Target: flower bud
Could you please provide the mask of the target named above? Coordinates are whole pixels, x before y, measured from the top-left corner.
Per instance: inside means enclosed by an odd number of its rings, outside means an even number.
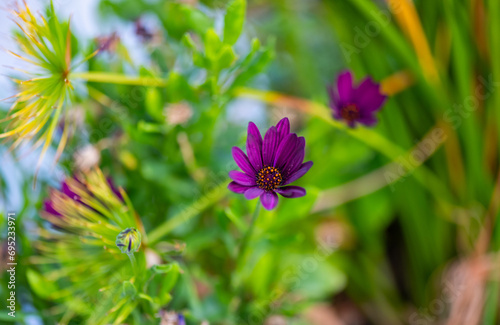
[[[139,231],[135,228],[127,228],[118,234],[116,240],[116,245],[122,253],[130,254],[139,250],[141,243],[141,235]]]

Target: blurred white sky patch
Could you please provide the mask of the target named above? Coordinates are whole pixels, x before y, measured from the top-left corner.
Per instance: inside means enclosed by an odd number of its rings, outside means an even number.
[[[266,125],[266,109],[265,105],[260,101],[252,99],[243,98],[239,98],[232,101],[228,104],[227,111],[227,119],[228,121],[239,125],[246,126],[250,120],[255,123],[259,126]]]
[[[63,172],[58,165],[54,165],[54,160],[55,150],[52,148],[49,149],[42,163],[38,172],[37,185],[34,190],[32,188],[32,178],[34,174],[36,165],[41,153],[41,148],[34,151],[28,146],[25,146],[16,151],[14,156],[5,145],[0,148],[0,159],[1,163],[0,170],[0,176],[3,179],[5,188],[1,188],[5,197],[0,197],[0,211],[12,211],[17,212],[23,209],[25,196],[23,191],[26,187],[33,191],[32,195],[36,196],[40,190],[40,181],[48,182],[53,187],[58,188],[60,184],[65,177]],[[26,180],[29,184],[25,184]]]

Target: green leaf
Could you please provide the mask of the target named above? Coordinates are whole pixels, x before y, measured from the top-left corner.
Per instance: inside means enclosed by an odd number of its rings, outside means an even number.
[[[169,263],[171,264],[154,265],[151,269],[155,275],[155,279],[151,283],[148,290],[153,290],[154,294],[153,294],[155,302],[160,305],[164,305],[168,303],[172,298],[170,292],[173,288],[177,282],[180,272],[180,266],[176,263]]]
[[[206,65],[206,61],[205,59],[198,49],[195,43],[190,34],[185,34],[182,40],[183,44],[189,49],[192,51],[193,59],[193,63],[197,66],[201,67],[205,67]]]
[[[204,68],[208,66],[207,62],[204,57],[200,54],[196,52],[193,52],[193,62],[196,66]]]
[[[338,292],[344,288],[346,284],[346,275],[332,265],[323,261],[313,258],[311,259],[307,259],[308,266],[304,267],[304,260],[297,261],[295,265],[300,266],[297,268],[292,268],[291,276],[299,280],[292,286],[291,290],[304,297],[310,300],[319,299],[323,299],[326,297]]]
[[[148,88],[146,92],[146,96],[145,103],[147,112],[155,119],[162,122],[165,120],[163,114],[163,105],[161,96],[160,91],[156,88]]]
[[[243,29],[245,19],[246,7],[246,0],[234,0],[229,4],[227,8],[227,12],[225,17],[224,32],[224,43],[233,45],[238,39]]]
[[[152,268],[153,271],[158,274],[162,274],[171,272],[174,268],[174,266],[172,265],[177,265],[172,263],[172,264],[166,264],[158,265],[154,265]]]
[[[137,296],[140,298],[148,301],[152,304],[154,304],[154,302],[152,298],[148,295],[141,293]]]
[[[137,124],[137,129],[142,132],[147,133],[161,133],[164,131],[163,124],[159,124],[149,123],[143,120],[140,120]]]
[[[484,309],[483,316],[482,325],[490,325],[497,324],[498,305],[499,293],[499,289],[500,285],[498,281],[490,281],[486,289],[486,293],[487,297]]]
[[[251,52],[244,60],[241,64],[240,73],[235,79],[233,83],[232,87],[236,87],[244,85],[247,81],[263,71],[268,63],[273,59],[274,55],[274,44],[271,40],[270,43],[266,48],[259,50],[255,53]],[[261,47],[258,43],[254,41],[252,47],[254,49]]]
[[[211,28],[206,32],[205,37],[205,54],[207,58],[211,61],[215,61],[221,48],[222,43],[219,37],[213,28]]]
[[[180,273],[180,268],[178,264],[177,263],[173,263],[169,265],[171,266],[170,270],[166,273],[165,274],[163,280],[162,291],[166,292],[170,292],[173,288],[176,283]]]
[[[195,100],[193,91],[189,83],[184,76],[174,72],[171,72],[167,81],[166,90],[168,102],[178,102],[184,100]]]
[[[261,43],[259,39],[258,38],[254,38],[252,39],[251,48],[251,53],[256,53],[261,47]]]
[[[194,31],[198,33],[202,33],[211,26],[212,22],[206,15],[194,7],[175,2],[165,2],[162,9],[162,13],[160,14],[160,18],[166,30],[168,31],[169,35],[177,39],[181,39],[184,34],[189,31]]]
[[[237,57],[233,50],[232,46],[225,44],[222,48],[222,49],[219,54],[219,58],[217,64],[217,71],[230,67],[233,64]]]
[[[46,280],[41,274],[32,269],[27,269],[26,274],[28,282],[32,290],[39,296],[43,298],[48,298],[58,290],[54,282]]]
[[[129,281],[124,281],[123,284],[123,296],[128,297],[132,299],[134,299],[137,293],[137,289],[135,288],[134,284]]]
[[[195,43],[190,34],[185,34],[182,39],[182,43],[187,47],[194,51],[198,51],[197,47]]]

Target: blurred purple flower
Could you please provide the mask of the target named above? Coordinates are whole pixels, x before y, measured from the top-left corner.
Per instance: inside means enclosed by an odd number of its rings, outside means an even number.
[[[232,154],[235,161],[242,171],[230,171],[229,176],[233,181],[228,185],[228,189],[236,193],[244,194],[245,198],[250,200],[259,197],[265,209],[272,210],[277,206],[278,200],[277,193],[288,198],[296,198],[304,196],[306,192],[304,188],[296,186],[286,186],[303,176],[313,165],[312,161],[303,163],[305,152],[305,139],[290,132],[290,126],[288,118],[283,118],[276,126],[272,126],[266,133],[263,140],[257,127],[253,122],[249,122],[247,142],[247,156],[239,147],[233,147]]]
[[[80,198],[77,194],[72,191],[69,186],[67,180],[64,180],[61,185],[61,189],[60,192],[62,193],[73,200],[78,202],[81,203]],[[58,217],[62,217],[62,214],[55,209],[53,200],[49,198],[49,199],[45,200],[44,203],[44,211],[48,213]],[[77,178],[73,177],[74,180],[78,181]]]
[[[185,318],[183,314],[174,312],[175,311],[169,311],[161,310],[159,313],[161,320],[160,325],[186,325]]]
[[[184,314],[178,314],[178,323],[176,324],[181,325],[186,325],[185,319],[183,315]]]
[[[70,198],[76,201],[80,202],[80,197],[70,189],[70,188],[67,181],[65,181],[67,180],[63,181],[61,188],[61,192]],[[73,177],[74,180],[80,183],[76,177]]]
[[[336,84],[328,87],[328,91],[330,99],[330,106],[333,112],[333,117],[338,120],[343,120],[352,128],[358,123],[368,126],[376,125],[377,121],[375,114],[383,105],[387,97],[380,90],[380,84],[375,82],[369,77],[365,78],[358,86],[354,86],[353,81],[353,74],[348,70],[341,73],[337,78]]]
[[[115,195],[122,201],[124,201],[124,200],[119,190],[115,185],[111,177],[107,177],[107,179],[106,179],[109,186]]]
[[[75,201],[86,206],[88,206],[81,201],[81,197],[79,196],[71,190],[68,180],[64,180],[61,185],[61,189],[58,192]],[[59,217],[63,216],[55,207],[52,196],[53,193],[51,193],[51,198],[44,201],[44,211],[52,215]],[[118,189],[114,184],[111,178],[108,177],[107,180],[109,187],[116,196],[122,201],[124,200],[121,194]],[[72,179],[86,188],[86,187],[78,178],[73,176]]]
[[[139,18],[138,20],[135,21],[135,33],[143,42],[147,42],[152,40],[154,36],[154,33],[149,30],[142,22]]]
[[[62,217],[62,215],[54,208],[53,203],[50,199],[44,201],[44,211],[45,211],[53,215],[60,217]]]
[[[120,43],[120,38],[114,31],[111,35],[103,37],[97,37],[96,39],[99,49],[97,49],[101,52],[104,52],[113,53],[116,51],[119,41]]]

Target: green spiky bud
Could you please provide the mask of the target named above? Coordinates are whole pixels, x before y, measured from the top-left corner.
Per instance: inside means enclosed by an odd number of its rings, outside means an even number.
[[[122,253],[130,254],[135,252],[139,250],[141,243],[141,233],[135,228],[127,228],[118,234],[116,240],[116,245]]]

